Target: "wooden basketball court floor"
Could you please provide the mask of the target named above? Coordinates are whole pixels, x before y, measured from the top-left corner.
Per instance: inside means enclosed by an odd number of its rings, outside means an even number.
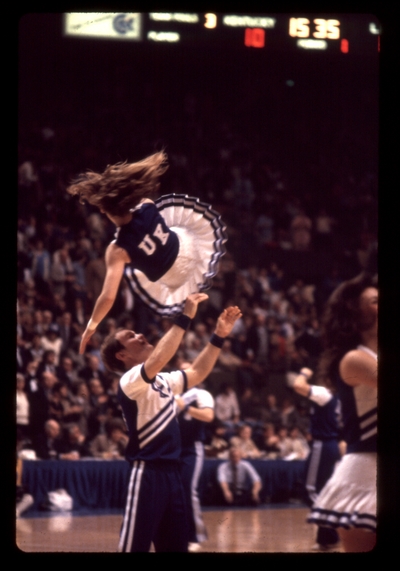
[[[311,553],[315,540],[315,526],[306,523],[308,508],[302,505],[279,504],[263,506],[253,509],[238,508],[234,509],[222,509],[204,508],[203,515],[208,534],[208,539],[197,553]],[[38,517],[29,517],[29,512],[16,520],[16,545],[23,552],[53,553],[60,552],[83,553],[116,553],[123,512],[105,514],[95,511],[80,516],[72,513],[52,514],[42,514]],[[339,545],[336,551],[343,551]]]

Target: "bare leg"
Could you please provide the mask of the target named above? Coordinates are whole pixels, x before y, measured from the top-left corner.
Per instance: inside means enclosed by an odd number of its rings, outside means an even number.
[[[355,529],[347,530],[339,528],[338,531],[345,552],[366,552],[370,551],[374,548],[376,541],[376,534],[374,533],[359,529]]]

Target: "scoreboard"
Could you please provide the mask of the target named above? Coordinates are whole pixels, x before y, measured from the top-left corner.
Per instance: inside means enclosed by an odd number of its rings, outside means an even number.
[[[64,13],[63,36],[86,38],[96,38],[154,44],[190,46],[194,45],[200,49],[205,46],[209,49],[223,47],[234,49],[262,50],[266,52],[286,52],[307,51],[367,55],[376,53],[380,48],[381,24],[374,15],[364,14],[329,14],[323,13],[305,14],[275,13],[269,14],[166,12],[134,13],[82,13]]]

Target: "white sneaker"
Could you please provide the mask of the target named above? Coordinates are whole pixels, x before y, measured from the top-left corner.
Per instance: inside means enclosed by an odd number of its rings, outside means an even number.
[[[200,550],[201,549],[201,545],[198,543],[189,543],[188,546],[188,551],[191,552],[196,552]]]

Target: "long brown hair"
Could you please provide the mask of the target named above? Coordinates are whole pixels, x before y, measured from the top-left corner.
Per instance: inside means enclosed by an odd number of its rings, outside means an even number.
[[[334,389],[338,364],[344,355],[361,343],[361,324],[360,297],[363,291],[370,287],[377,287],[377,277],[373,277],[367,273],[363,272],[358,276],[339,285],[331,295],[326,305],[321,321],[321,329],[323,348],[317,372],[317,382]]]
[[[152,195],[159,187],[159,177],[168,169],[166,153],[160,151],[140,161],[133,163],[122,162],[108,166],[101,175],[90,170],[78,176],[66,190],[70,195],[78,195],[81,203],[87,202],[112,215],[119,216],[124,216],[144,198]]]

